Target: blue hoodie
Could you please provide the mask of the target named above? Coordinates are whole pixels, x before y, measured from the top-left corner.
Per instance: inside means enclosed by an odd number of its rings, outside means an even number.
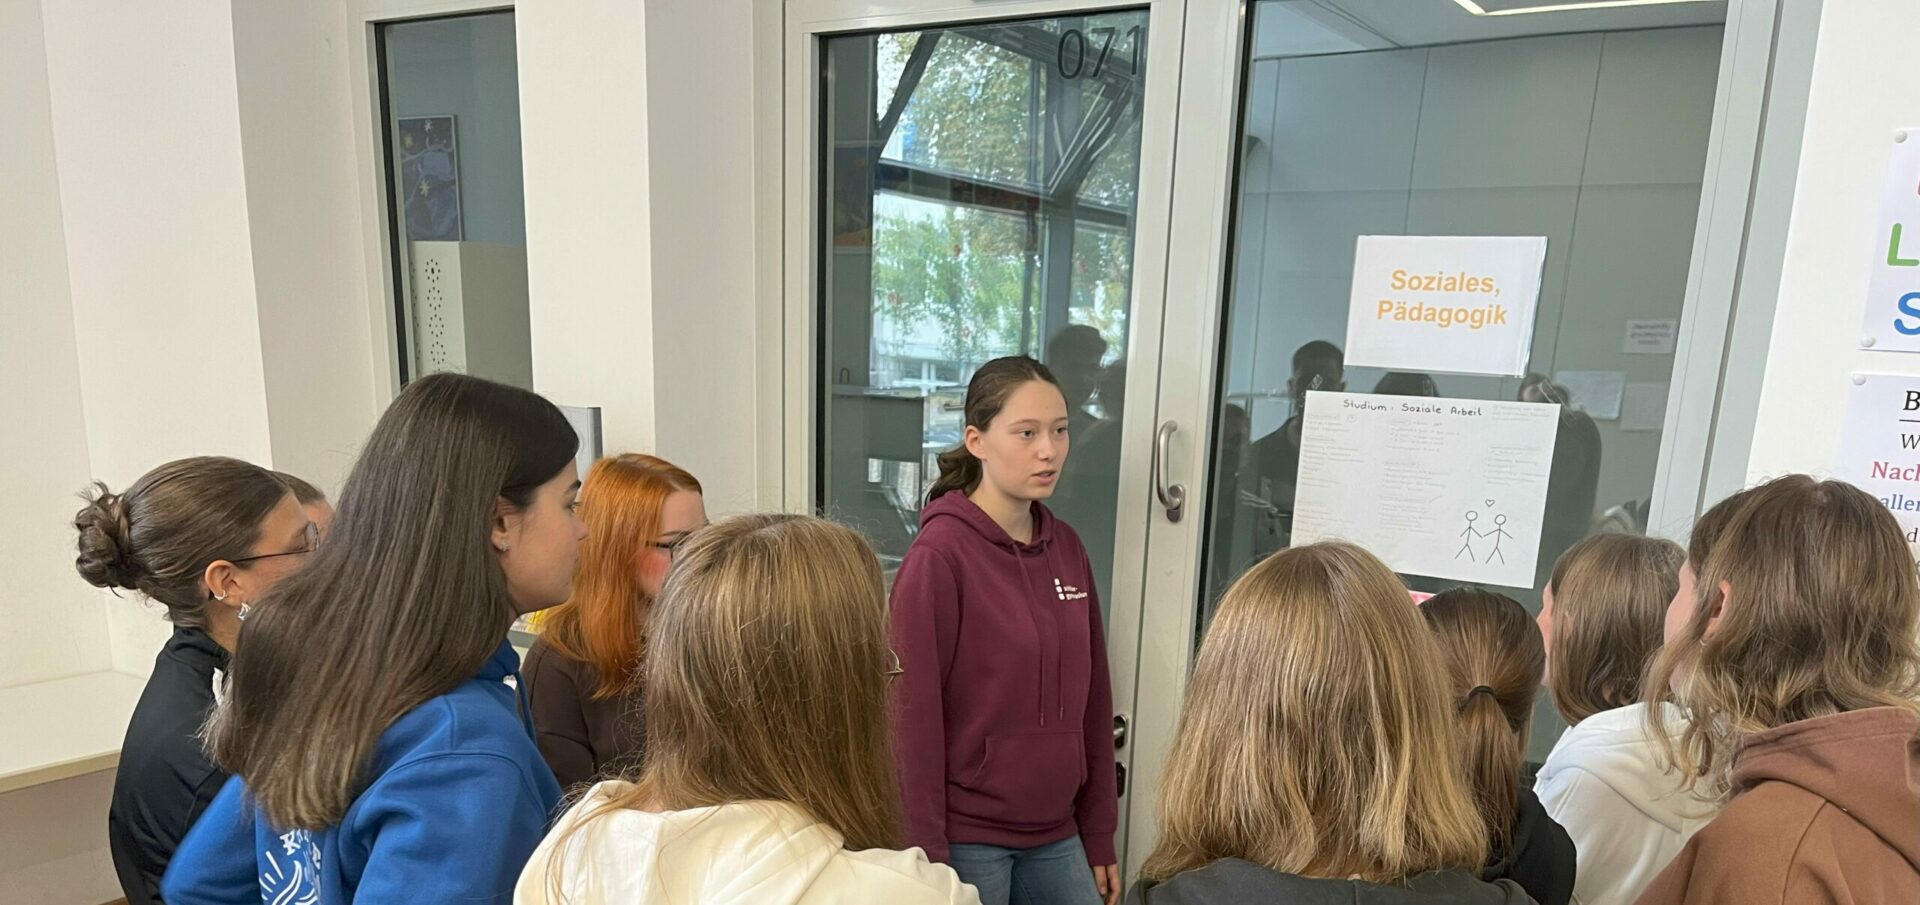
[[[337,825],[318,831],[279,831],[259,820],[239,776],[226,785],[177,850],[162,883],[162,897],[171,905],[301,905],[366,903],[508,903],[522,868],[542,838],[562,793],[535,746],[531,725],[506,677],[517,676],[518,656],[505,641],[475,677],[403,715],[382,733],[362,790]]]

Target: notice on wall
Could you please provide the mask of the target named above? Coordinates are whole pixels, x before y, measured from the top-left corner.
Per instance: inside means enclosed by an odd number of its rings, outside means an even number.
[[[1567,370],[1555,372],[1554,381],[1568,389],[1572,404],[1595,420],[1614,420],[1620,417],[1626,379],[1625,373],[1616,371],[1587,371]]]
[[[1920,352],[1920,127],[1894,132],[1888,166],[1883,178],[1876,228],[1869,237],[1870,268],[1861,347],[1883,351]]]
[[[1345,354],[1347,367],[1376,367],[1399,371],[1460,373],[1518,377],[1526,373],[1547,247],[1546,237],[1359,236],[1357,243]]]
[[[1677,320],[1627,320],[1622,350],[1626,354],[1673,354],[1676,349],[1678,326]]]
[[[1320,392],[1307,395],[1292,541],[1295,545],[1342,539],[1366,547],[1398,572],[1506,587],[1533,587],[1560,406],[1549,404]]]
[[[1669,384],[1664,382],[1626,383],[1623,394],[1622,410],[1619,428],[1624,432],[1658,432],[1663,430],[1667,400],[1670,393]]]
[[[1868,491],[1893,513],[1920,560],[1920,376],[1873,374],[1855,376],[1856,384],[1850,387],[1838,455],[1833,470],[1834,475]]]

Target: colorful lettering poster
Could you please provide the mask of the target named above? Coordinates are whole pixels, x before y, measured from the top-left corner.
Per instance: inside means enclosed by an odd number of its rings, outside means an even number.
[[[1552,404],[1321,392],[1307,395],[1292,541],[1295,545],[1346,539],[1371,551],[1398,572],[1504,587],[1533,588],[1560,406]]]
[[[1359,236],[1357,242],[1345,355],[1347,367],[1375,367],[1398,371],[1458,373],[1518,377],[1526,375],[1547,247],[1546,237]]]
[[[1879,216],[1868,249],[1871,259],[1861,347],[1882,351],[1920,352],[1920,128],[1896,131],[1891,144],[1891,152],[1881,191]]]
[[[1893,513],[1920,560],[1920,376],[1872,374],[1855,376],[1856,383],[1850,389],[1834,475],[1871,493]]]

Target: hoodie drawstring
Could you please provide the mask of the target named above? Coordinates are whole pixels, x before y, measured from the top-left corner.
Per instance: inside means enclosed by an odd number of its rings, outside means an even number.
[[[1037,644],[1036,650],[1039,661],[1036,671],[1039,681],[1036,690],[1036,708],[1040,726],[1044,729],[1047,725],[1045,712],[1046,656],[1045,645]],[[1031,578],[1025,564],[1026,555],[1022,546],[1015,542],[1013,549],[1016,560],[1022,573],[1022,584],[1031,588]],[[1025,609],[1037,640],[1042,638],[1037,618],[1034,614],[1034,609],[1030,603]]]
[[[1058,651],[1055,656],[1054,679],[1055,699],[1059,720],[1064,723],[1064,696],[1062,690],[1062,668],[1060,664],[1063,657]],[[1057,586],[1060,581],[1059,575],[1063,574],[1058,565],[1052,545],[1048,544],[1045,549],[1050,569]],[[1063,633],[1057,624],[1060,617],[1056,617],[1056,648]],[[1064,592],[1056,589],[1056,597],[1063,596]],[[1058,608],[1055,612],[1066,613],[1065,608]]]

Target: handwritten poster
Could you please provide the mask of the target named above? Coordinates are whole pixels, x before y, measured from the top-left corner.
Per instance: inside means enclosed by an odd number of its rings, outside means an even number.
[[[1359,236],[1357,244],[1349,314],[1345,362],[1348,367],[1376,367],[1399,371],[1463,373],[1518,377],[1525,375],[1531,348],[1547,242],[1546,237]]]
[[[1861,345],[1874,350],[1920,352],[1920,127],[1894,132],[1889,161],[1882,183],[1879,214],[1874,232],[1869,236],[1871,262]]]
[[[1550,404],[1319,392],[1307,396],[1292,542],[1297,545],[1326,540],[1348,540],[1375,553],[1397,572],[1508,587],[1533,587],[1560,406]]]
[[[1850,387],[1837,462],[1833,466],[1834,475],[1868,491],[1893,513],[1920,560],[1920,376],[1874,374],[1857,376],[1858,383]]]

